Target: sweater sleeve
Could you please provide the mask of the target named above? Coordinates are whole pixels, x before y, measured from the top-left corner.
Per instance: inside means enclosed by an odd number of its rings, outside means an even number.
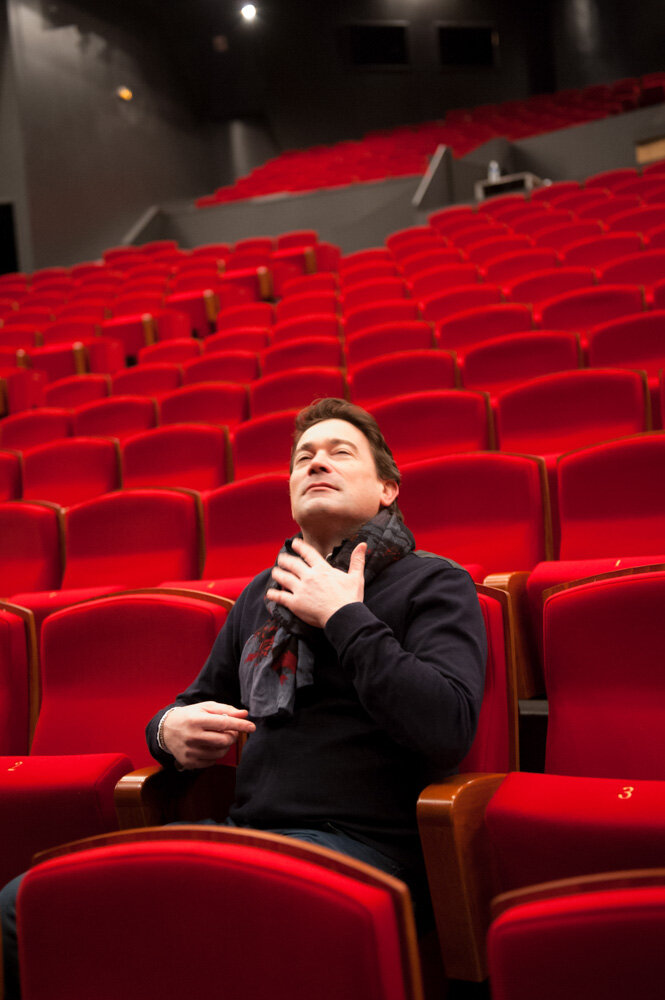
[[[229,613],[226,621],[217,636],[209,656],[195,680],[182,693],[178,694],[174,702],[161,708],[150,721],[146,728],[146,737],[150,754],[162,765],[173,765],[174,757],[159,746],[158,739],[159,722],[169,708],[195,704],[206,701],[216,701],[240,707],[240,695],[237,668],[239,660],[238,647],[239,624],[242,613],[242,594]]]
[[[486,635],[474,584],[466,571],[443,560],[432,559],[418,586],[405,593],[404,625],[400,637],[364,603],[353,603],[338,610],[326,623],[325,634],[337,652],[341,665],[351,678],[365,711],[398,743],[425,756],[435,766],[449,771],[456,768],[469,749],[475,733],[483,693],[486,652]]]

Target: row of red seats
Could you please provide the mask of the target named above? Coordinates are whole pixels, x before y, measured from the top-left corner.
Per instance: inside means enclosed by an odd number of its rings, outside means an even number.
[[[363,140],[282,153],[234,183],[217,189],[214,193],[196,199],[196,205],[201,208],[221,203],[267,194],[293,192],[331,187],[404,175],[424,173],[428,159],[440,144],[450,147],[456,157],[462,156],[488,140],[500,136],[513,140],[589,121],[665,99],[665,89],[661,81],[644,81],[634,79],[617,81],[616,90],[610,86],[589,88],[549,95],[537,95],[525,100],[448,111],[444,120],[370,133]]]

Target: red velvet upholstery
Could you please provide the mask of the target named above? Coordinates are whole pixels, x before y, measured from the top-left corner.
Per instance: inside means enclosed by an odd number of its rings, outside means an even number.
[[[192,328],[199,337],[204,337],[208,335],[214,326],[218,310],[218,302],[214,287],[203,290],[184,291],[171,294],[164,299],[164,304],[167,308],[171,308],[184,312],[187,316]]]
[[[11,414],[0,421],[0,445],[4,448],[20,450],[34,447],[56,439],[66,437],[71,434],[71,421],[69,411],[63,408],[49,407],[42,407],[26,412]]]
[[[402,468],[402,485],[399,502],[405,518],[415,536],[417,546],[451,558],[465,565],[476,564],[482,570],[481,579],[488,574],[531,568],[550,554],[549,517],[542,461],[532,457],[483,452],[449,456],[412,463]]]
[[[480,284],[478,285],[467,285],[445,291],[429,297],[419,303],[423,318],[432,322],[438,322],[462,311],[485,305],[499,304],[502,300],[502,293],[500,287],[495,284]]]
[[[123,480],[125,487],[183,487],[199,491],[211,490],[223,485],[227,478],[227,436],[224,429],[210,425],[198,424],[173,424],[140,433],[125,440],[122,449]]]
[[[173,361],[154,361],[150,363],[143,363],[129,368],[121,369],[112,376],[112,393],[119,395],[143,395],[156,397],[179,387],[182,383],[182,372],[179,364]]]
[[[560,371],[580,368],[581,350],[579,335],[571,331],[533,331],[533,332],[509,334],[471,347],[465,352],[461,367],[462,383],[468,389],[482,389],[495,394],[540,376]]]
[[[432,324],[418,320],[385,323],[364,329],[347,335],[346,344],[346,356],[349,369],[355,369],[358,364],[392,353],[410,350],[426,350],[434,347]]]
[[[29,612],[6,602],[0,602],[0,754],[25,754],[28,750],[33,709],[36,705],[37,663],[37,653],[33,621]]]
[[[77,437],[57,440],[30,450],[23,457],[23,497],[27,499],[48,500],[66,507],[117,489],[120,485],[120,467],[117,443],[109,438]]]
[[[207,839],[185,839],[185,833],[172,830],[171,837],[127,843],[122,839],[43,862],[30,871],[22,884],[18,915],[23,994],[27,1000],[90,997],[138,1000],[153,992],[164,1000],[215,993],[221,981],[223,993],[288,1000],[422,1000],[420,977],[413,945],[413,917],[402,886],[372,870],[364,871],[333,852],[316,852],[312,845],[297,844],[298,851],[271,846],[268,834],[260,841],[249,832],[218,829]],[[151,937],[159,947],[159,962],[145,961]],[[287,928],[292,947],[287,947],[281,929]],[[251,920],[239,919],[239,913],[252,913]],[[181,918],[196,913],[197,920]],[[54,907],[60,918],[53,922]]]
[[[665,784],[661,781],[625,777],[594,777],[514,772],[508,775],[490,800],[485,813],[485,821],[492,849],[497,885],[502,892],[551,880],[626,868],[648,867],[662,862],[662,842],[665,823]]]
[[[17,452],[7,450],[5,451],[0,451],[0,502],[16,499],[20,498],[22,489],[21,480],[21,455]]]
[[[201,342],[203,351],[205,354],[238,349],[243,350],[260,351],[269,345],[271,337],[271,326],[244,326],[222,330],[209,336],[205,341]]]
[[[665,676],[660,655],[665,639],[665,620],[662,614],[665,597],[665,570],[613,576],[553,593],[545,601],[543,615],[545,681],[549,704],[546,769],[552,773],[651,779],[661,779],[664,773],[665,729]]]
[[[584,369],[549,374],[507,390],[498,396],[496,402],[497,441],[501,449],[541,455],[580,448],[593,443],[647,430],[646,402],[644,382],[639,373],[630,371]]]
[[[274,319],[274,308],[272,304],[267,302],[248,302],[221,309],[217,316],[215,328],[219,331],[248,326],[272,326]]]
[[[0,820],[3,830],[3,850],[0,856],[0,879],[4,884],[27,869],[35,853],[68,841],[117,829],[114,805],[114,788],[121,777],[132,769],[132,763],[125,754],[112,752],[63,756],[27,756],[13,755],[0,757]]]
[[[333,291],[317,291],[315,292],[308,292],[290,296],[281,300],[275,307],[275,323],[312,315],[337,315],[341,309],[337,292]]]
[[[420,300],[438,292],[464,284],[474,284],[481,280],[480,270],[474,262],[459,262],[452,264],[448,263],[441,266],[434,266],[430,269],[418,273],[407,279],[412,298]]]
[[[399,299],[387,301],[380,301],[361,306],[345,313],[344,318],[344,328],[347,336],[366,328],[379,325],[383,323],[416,320],[421,318],[418,303],[411,299]]]
[[[131,313],[123,312],[120,316],[117,312],[112,319],[104,320],[101,325],[102,334],[121,340],[126,357],[136,357],[141,349],[154,341],[154,326],[149,310],[147,308]],[[158,293],[156,304],[158,308],[161,304],[162,295]]]
[[[341,309],[345,313],[372,303],[390,301],[410,297],[407,283],[400,277],[362,282],[347,289],[341,295]]]
[[[300,366],[311,367],[342,367],[344,363],[344,357],[342,344],[336,336],[312,336],[306,338],[286,341],[267,348],[261,353],[260,362],[261,371],[265,376],[291,370]]]
[[[603,265],[598,271],[600,283],[629,284],[644,286],[647,294],[647,301],[650,301],[650,294],[654,284],[663,278],[665,271],[665,249],[650,249],[637,252]]]
[[[73,375],[48,384],[45,388],[44,397],[46,405],[52,407],[75,408],[89,402],[108,397],[110,389],[110,380],[108,375],[88,373],[80,375]]]
[[[441,348],[463,352],[480,342],[491,340],[507,334],[515,334],[532,328],[531,310],[524,304],[511,303],[476,307],[460,312],[437,324],[437,342]]]
[[[595,285],[595,275],[593,269],[586,267],[557,267],[523,276],[504,286],[504,295],[508,301],[535,304],[558,295],[574,290]]]
[[[194,595],[181,596],[157,591],[106,597],[67,608],[52,615],[43,623],[41,639],[42,702],[31,749],[32,754],[61,754],[96,753],[111,750],[121,751],[129,756],[135,768],[151,763],[144,736],[145,724],[159,707],[172,701],[176,693],[188,685],[203,664],[227,615],[227,607]]]
[[[276,322],[271,331],[271,344],[275,345],[296,341],[300,343],[312,337],[327,337],[333,339],[339,339],[341,331],[340,319],[336,314],[323,312],[296,316]]]
[[[116,395],[111,397],[80,406],[73,412],[72,419],[74,434],[87,436],[106,435],[120,439],[155,426],[157,421],[156,404],[151,397],[136,395]]]
[[[41,648],[42,700],[30,755],[0,768],[0,820],[11,835],[5,838],[1,873],[5,880],[26,868],[33,852],[76,837],[88,836],[117,827],[112,796],[116,782],[130,769],[151,763],[144,737],[144,725],[158,707],[171,701],[175,692],[183,689],[202,665],[227,614],[227,606],[199,597],[143,592],[87,602],[51,615],[43,625]]]
[[[651,230],[665,224],[665,205],[645,205],[640,207],[633,208],[614,215],[606,221],[610,231],[633,231],[647,234]]]
[[[368,406],[402,393],[455,388],[457,381],[457,368],[455,356],[449,352],[426,349],[402,351],[371,359],[355,367],[350,377],[350,395],[353,402],[361,406]]]
[[[253,417],[281,410],[306,406],[315,399],[323,397],[347,398],[347,390],[345,376],[339,368],[298,367],[290,371],[262,377],[249,385],[250,411]]]
[[[597,218],[591,219],[580,219],[562,223],[541,229],[534,235],[534,240],[539,247],[546,247],[551,249],[562,250],[568,245],[581,239],[600,235],[603,231],[601,223]]]
[[[614,887],[608,882],[578,893],[573,885],[562,895],[563,889],[553,886],[551,897],[516,904],[501,914],[491,926],[488,941],[490,973],[493,1000],[558,1000],[562,997],[583,997],[587,1000],[604,1000],[608,997],[638,996],[643,1000],[658,1000],[662,995],[662,941],[665,930],[665,888],[661,871],[660,885]]]
[[[185,338],[175,338],[149,345],[139,350],[138,361],[139,365],[161,361],[166,362],[173,362],[179,364],[191,358],[200,357],[202,349],[202,342],[191,337]]]
[[[62,513],[56,506],[46,503],[15,501],[0,504],[0,577],[3,596],[7,596],[17,590],[27,590],[54,589],[60,586],[63,568],[64,536]]]
[[[544,329],[568,329],[582,332],[601,323],[623,316],[641,312],[644,308],[644,297],[641,288],[634,286],[603,285],[565,293],[540,303],[533,314],[537,325]]]
[[[172,577],[162,582],[164,586],[191,586],[234,599],[248,582],[260,571],[272,566],[285,539],[296,533],[298,529],[291,517],[287,474],[267,474],[229,484],[204,496],[206,555],[201,582],[195,583]],[[288,454],[284,464],[288,465]]]
[[[242,350],[235,350],[209,354],[183,362],[182,367],[183,384],[188,385],[206,381],[213,381],[236,382],[245,384],[258,377],[260,373],[257,352]]]
[[[665,319],[665,310],[660,308],[600,325],[587,332],[587,355],[590,365],[598,367],[608,366],[634,368],[646,371],[650,390],[653,427],[663,426],[660,416],[658,389],[658,375],[665,366],[665,339],[662,332]]]
[[[571,266],[581,265],[592,267],[597,267],[614,260],[624,255],[640,251],[643,246],[642,237],[637,233],[607,233],[578,241],[565,247],[562,252],[562,256],[566,263]]]
[[[527,589],[532,623],[537,637],[541,635],[543,591],[557,584],[624,567],[665,561],[665,431],[602,444],[562,456],[557,464],[561,537],[558,561],[538,564],[529,576]]]
[[[288,468],[295,419],[298,409],[292,409],[271,413],[246,421],[235,428],[232,440],[234,479],[239,480],[270,472],[283,474]]]
[[[460,452],[486,450],[492,447],[493,439],[488,397],[483,393],[459,390],[436,390],[402,395],[372,405],[371,409],[399,466],[422,459]]]
[[[558,256],[556,252],[549,248],[531,247],[514,251],[508,251],[504,254],[491,259],[483,269],[484,280],[500,284],[513,281],[525,275],[557,266]]]
[[[225,425],[231,427],[248,417],[248,400],[245,386],[234,383],[219,383],[209,382],[185,386],[165,395],[160,401],[161,423],[166,424],[189,422],[198,422]]]
[[[201,552],[200,501],[196,495],[174,490],[148,488],[113,492],[69,508],[66,517],[66,545],[65,570],[60,590],[33,592],[13,592],[12,600],[32,609],[39,627],[48,614],[77,602],[132,587],[156,586],[165,578],[196,579],[200,573]]]

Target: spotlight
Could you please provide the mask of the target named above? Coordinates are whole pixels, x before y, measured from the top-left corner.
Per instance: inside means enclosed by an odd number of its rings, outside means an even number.
[[[129,102],[133,99],[133,93],[131,89],[125,86],[119,86],[115,92],[118,98],[124,101]]]
[[[245,20],[250,21],[254,20],[257,14],[257,10],[254,4],[245,4],[241,9],[241,14]]]

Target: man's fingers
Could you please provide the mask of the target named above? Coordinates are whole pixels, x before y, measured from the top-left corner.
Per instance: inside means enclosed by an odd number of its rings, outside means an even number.
[[[363,574],[364,570],[367,547],[366,541],[358,544],[351,554],[349,565],[349,574]]]
[[[311,566],[317,562],[325,562],[320,553],[312,546],[305,542],[302,538],[297,537],[293,539],[292,546],[304,562]]]

